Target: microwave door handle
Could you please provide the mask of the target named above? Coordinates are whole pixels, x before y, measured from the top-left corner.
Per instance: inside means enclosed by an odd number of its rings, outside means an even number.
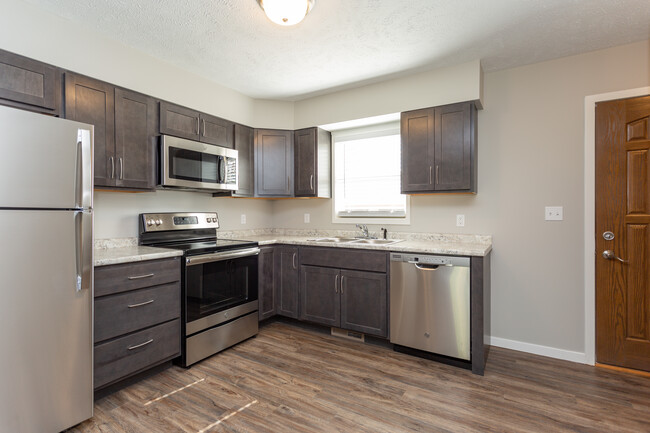
[[[260,249],[256,247],[237,251],[232,251],[217,253],[200,255],[186,258],[186,265],[191,266],[208,263],[233,259],[246,257],[248,256],[259,255]]]

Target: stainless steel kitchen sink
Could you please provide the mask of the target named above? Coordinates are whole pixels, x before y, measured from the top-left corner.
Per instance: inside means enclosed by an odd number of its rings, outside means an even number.
[[[309,241],[311,241],[321,243],[345,243],[357,241],[358,240],[354,238],[338,237],[325,237],[327,238],[309,239]]]
[[[403,241],[402,239],[359,239],[354,242],[356,243],[365,244],[382,245],[386,245],[395,243]]]

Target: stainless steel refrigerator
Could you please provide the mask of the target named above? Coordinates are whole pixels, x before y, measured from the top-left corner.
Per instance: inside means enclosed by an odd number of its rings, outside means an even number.
[[[93,416],[93,271],[92,150],[93,126],[0,106],[0,405],[0,432],[31,433],[59,432]]]

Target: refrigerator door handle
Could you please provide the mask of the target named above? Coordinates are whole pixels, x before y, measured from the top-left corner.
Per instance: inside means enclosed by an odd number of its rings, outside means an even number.
[[[76,256],[76,291],[79,292],[82,290],[91,288],[92,278],[92,248],[91,244],[92,232],[92,214],[88,211],[75,211],[75,234],[76,240],[75,244]]]
[[[92,207],[92,190],[93,186],[92,182],[93,178],[92,169],[92,155],[90,130],[78,129],[77,154],[77,167],[75,191],[75,201],[78,208],[88,209]]]

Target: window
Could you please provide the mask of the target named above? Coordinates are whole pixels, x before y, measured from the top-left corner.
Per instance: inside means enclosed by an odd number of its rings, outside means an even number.
[[[375,218],[390,219],[389,223],[408,223],[408,196],[400,194],[401,180],[401,158],[399,122],[361,128],[357,128],[334,132],[334,222],[352,222],[350,218],[372,219],[367,222],[381,222]]]

